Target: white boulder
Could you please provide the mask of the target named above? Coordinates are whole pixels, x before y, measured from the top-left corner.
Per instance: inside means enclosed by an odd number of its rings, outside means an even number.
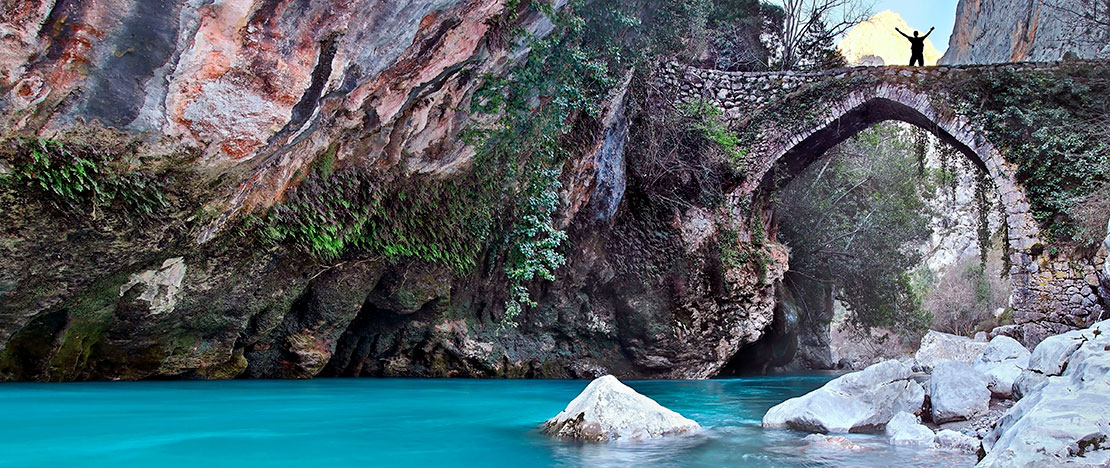
[[[954,360],[971,364],[988,344],[986,342],[974,340],[970,338],[930,330],[922,339],[918,350],[915,354],[915,358],[919,366],[928,372],[937,364],[943,361]]]
[[[1038,369],[1061,369],[1059,375],[1038,374],[1043,378],[1043,383],[1030,389],[998,422],[982,441],[985,454],[978,467],[1030,467],[1053,466],[1098,467],[1110,466],[1110,321],[1103,321],[1085,330],[1071,332],[1046,339],[1033,350],[1030,369],[1036,364]],[[1047,361],[1050,357],[1059,361]]]
[[[934,441],[935,447],[941,449],[959,451],[969,453],[976,453],[980,446],[980,442],[978,438],[970,436],[954,430],[945,429],[937,432]]]
[[[1104,286],[1108,289],[1110,289],[1110,220],[1108,220],[1107,227],[1107,235],[1103,242],[1104,248],[1108,254],[1103,266],[1102,273]]]
[[[932,430],[920,423],[917,417],[910,413],[906,412],[899,412],[887,423],[885,431],[888,437],[888,441],[893,445],[926,447],[930,447],[934,444],[935,435]]]
[[[933,421],[938,424],[952,421],[965,420],[988,413],[991,394],[987,387],[987,378],[966,363],[957,361],[942,361],[935,366],[929,381],[929,392],[931,403]]]
[[[973,365],[974,369],[984,374],[987,378],[988,388],[995,397],[1008,398],[1012,396],[1014,383],[1029,364],[1031,353],[1020,343],[1012,338],[1005,336],[995,336],[978,356]]]
[[[924,401],[924,390],[921,385],[911,379],[912,372],[908,366],[897,361],[891,360],[869,366],[863,370],[838,377],[820,388],[800,397],[790,399],[770,409],[763,418],[762,423],[765,428],[790,428],[812,432],[839,433],[882,429],[896,413],[903,411],[912,413],[921,408]]]
[[[1030,357],[1028,366],[1015,381],[1013,390],[1016,397],[1020,398],[1032,392],[1041,385],[1045,384],[1049,376],[1059,376],[1068,365],[1070,357],[1084,342],[1083,330],[1074,330],[1066,333],[1049,337],[1036,346]]]
[[[606,375],[593,381],[559,414],[545,422],[543,430],[547,435],[590,441],[602,441],[655,438],[670,434],[690,433],[701,429],[698,423],[660,405],[652,399],[638,393],[611,375]]]

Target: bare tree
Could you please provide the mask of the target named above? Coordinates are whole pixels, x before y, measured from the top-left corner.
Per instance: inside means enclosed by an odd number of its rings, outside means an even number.
[[[1061,15],[1064,22],[1072,27],[1071,39],[1072,43],[1094,46],[1096,55],[1106,54],[1110,47],[1106,46],[1110,43],[1110,0],[1037,0],[1037,4],[1043,7],[1045,11],[1051,12]]]
[[[782,58],[780,67],[785,70],[797,67],[807,43],[812,43],[816,40],[830,42],[853,27],[871,16],[871,4],[856,0],[782,0],[784,16],[782,29],[779,34]]]
[[[1074,19],[1080,20],[1086,26],[1099,26],[1102,28],[1110,29],[1110,0],[1038,0],[1039,4],[1047,8],[1067,15]]]

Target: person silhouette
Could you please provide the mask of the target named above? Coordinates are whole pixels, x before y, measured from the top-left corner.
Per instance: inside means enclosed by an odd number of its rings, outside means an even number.
[[[902,32],[899,28],[895,28],[901,35],[911,42],[911,53],[910,66],[912,66],[916,63],[920,66],[924,66],[924,58],[923,54],[925,41],[928,36],[932,33],[935,27],[931,27],[927,33],[923,36],[919,36],[919,31],[914,30],[914,34],[912,37]]]

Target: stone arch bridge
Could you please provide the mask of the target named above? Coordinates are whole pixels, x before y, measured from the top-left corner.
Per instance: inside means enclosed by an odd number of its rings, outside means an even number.
[[[1106,259],[1105,247],[1089,259],[1055,259],[1045,252],[1041,231],[1032,214],[1030,204],[1016,175],[1017,167],[1006,158],[1006,151],[993,143],[988,133],[969,116],[977,104],[958,85],[990,72],[1021,74],[1067,72],[1068,64],[1041,64],[1031,63],[978,66],[896,67],[859,67],[810,72],[729,72],[701,69],[672,63],[664,65],[656,82],[679,102],[707,101],[723,111],[723,118],[730,129],[739,133],[748,152],[749,177],[733,191],[733,196],[752,196],[774,167],[785,167],[791,178],[830,148],[877,123],[890,120],[906,122],[925,129],[956,148],[978,168],[987,172],[997,187],[1004,208],[1013,292],[1010,299],[1016,324],[999,331],[1035,343],[1051,334],[1091,323],[1101,315],[1098,268]],[[1110,63],[1095,62],[1082,64],[1110,70]]]

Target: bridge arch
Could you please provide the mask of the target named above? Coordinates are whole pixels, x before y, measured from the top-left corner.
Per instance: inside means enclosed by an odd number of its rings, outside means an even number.
[[[883,83],[858,89],[830,106],[800,131],[794,130],[788,138],[771,135],[763,139],[769,143],[761,159],[760,172],[754,180],[762,180],[775,164],[784,164],[791,178],[835,146],[874,125],[887,121],[902,121],[924,129],[954,147],[995,182],[1004,211],[1011,268],[1009,274],[1013,286],[1011,300],[1015,308],[1020,308],[1028,298],[1030,278],[1041,243],[1040,230],[1030,211],[1030,205],[1023,190],[1017,182],[1014,168],[1005,159],[1002,153],[965,117],[940,112],[934,108],[930,94],[905,87]]]
[[[671,62],[660,65],[651,82],[676,102],[707,101],[718,107],[729,128],[742,134],[748,155],[749,176],[731,191],[731,216],[747,216],[742,208],[774,173],[772,169],[782,162],[793,175],[835,145],[877,123],[890,120],[902,121],[921,127],[953,146],[995,182],[1005,211],[1012,288],[1011,303],[1016,324],[1005,331],[1032,346],[1047,336],[1090,324],[1104,313],[1098,293],[1097,271],[1088,260],[1055,256],[1043,248],[1043,238],[1024,191],[1017,181],[1015,165],[1007,161],[1004,152],[989,141],[989,133],[968,118],[980,99],[993,100],[992,96],[961,95],[961,84],[999,73],[1043,77],[1045,73],[1068,73],[1067,64],[1029,63],[974,66],[896,67],[859,67],[807,72],[730,72],[703,69]]]

